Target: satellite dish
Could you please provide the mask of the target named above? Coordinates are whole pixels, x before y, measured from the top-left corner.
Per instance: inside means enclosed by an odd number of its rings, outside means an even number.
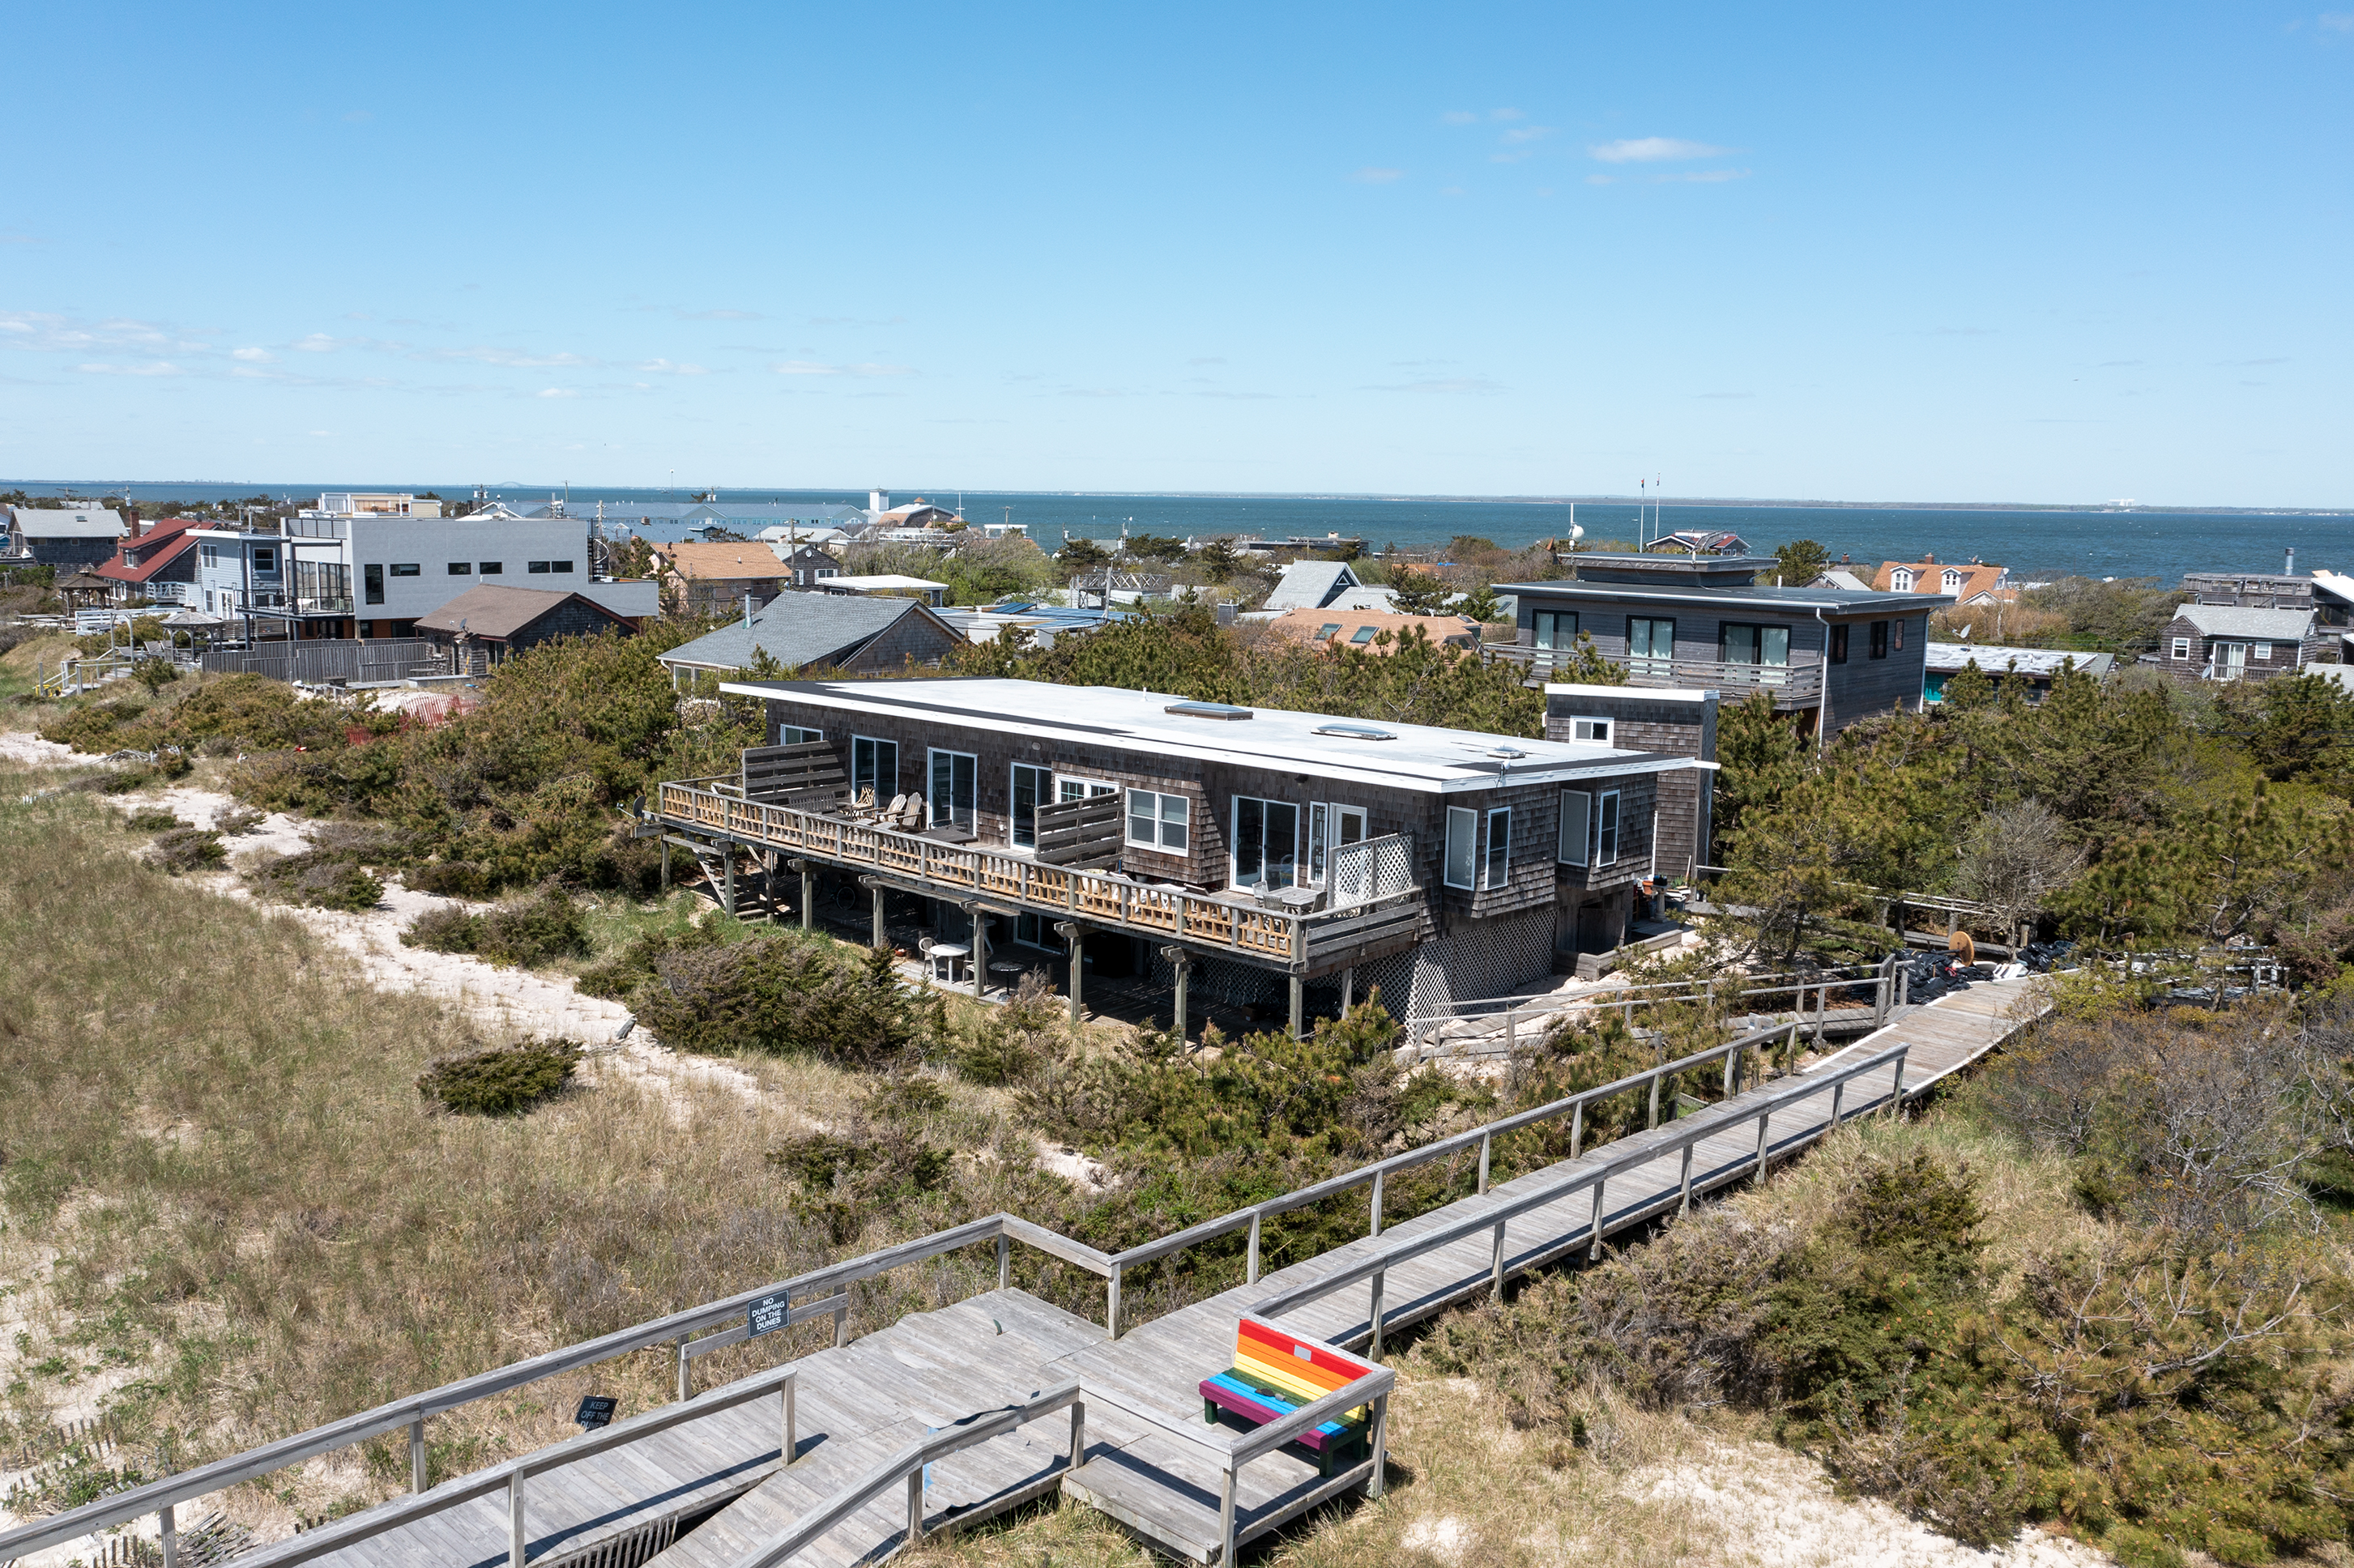
[[[1580,539],[1584,536],[1583,525],[1573,524],[1569,531],[1569,536],[1573,541]]]

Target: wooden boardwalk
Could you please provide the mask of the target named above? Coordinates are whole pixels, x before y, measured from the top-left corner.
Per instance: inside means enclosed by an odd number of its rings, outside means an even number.
[[[1604,1236],[1643,1225],[1683,1202],[1682,1143],[1691,1142],[1691,1187],[1696,1194],[1752,1178],[1761,1141],[1750,1102],[1768,1105],[1763,1142],[1771,1158],[1793,1154],[1829,1130],[1833,1095],[1802,1086],[1903,1043],[1903,1092],[1910,1097],[1987,1054],[2028,1020],[2030,981],[1984,982],[1914,1010],[1793,1080],[1776,1080],[1724,1102],[1707,1137],[1672,1120],[1507,1182],[1109,1338],[1104,1329],[1013,1289],[993,1290],[800,1360],[797,1461],[780,1470],[779,1401],[761,1397],[532,1478],[526,1531],[528,1561],[553,1568],[733,1568],[888,1457],[974,1414],[1001,1410],[1076,1380],[1086,1396],[1084,1463],[1068,1467],[1068,1420],[1047,1415],[935,1464],[922,1491],[926,1531],[977,1520],[1056,1489],[1107,1511],[1169,1555],[1208,1564],[1221,1555],[1221,1468],[1214,1454],[1137,1414],[1200,1427],[1199,1379],[1228,1365],[1237,1318],[1289,1293],[1467,1223],[1477,1232],[1386,1267],[1379,1289],[1388,1332],[1491,1289],[1496,1262],[1485,1215],[1655,1147],[1666,1155],[1609,1176],[1598,1206],[1589,1186],[1506,1220],[1502,1271],[1522,1275],[1585,1251],[1598,1218]],[[309,1561],[376,1568],[428,1563],[490,1568],[509,1560],[508,1496],[503,1489],[367,1536],[363,1514],[245,1556],[256,1568]],[[1235,1536],[1246,1542],[1365,1481],[1364,1468],[1325,1480],[1310,1463],[1278,1451],[1239,1470]],[[888,1489],[794,1558],[799,1564],[879,1563],[907,1544],[908,1503]],[[1354,1348],[1373,1339],[1373,1284],[1359,1282],[1280,1309],[1288,1330]],[[1893,1064],[1849,1079],[1839,1093],[1843,1118],[1885,1107],[1897,1086]]]

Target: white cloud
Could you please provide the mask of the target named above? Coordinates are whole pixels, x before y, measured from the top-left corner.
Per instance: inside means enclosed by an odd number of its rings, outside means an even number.
[[[709,374],[705,367],[691,363],[673,363],[663,357],[639,365],[636,368],[642,372],[667,374],[680,376],[700,376]]]
[[[758,313],[741,310],[721,308],[694,312],[678,311],[673,313],[678,319],[688,320],[734,321],[755,321],[765,319]]]
[[[180,366],[166,361],[156,361],[143,365],[122,366],[101,363],[80,364],[76,368],[83,373],[147,377],[180,376],[185,373]]]
[[[2354,34],[2354,13],[2322,13],[2317,18],[2317,26],[2324,30],[2341,33]]]
[[[232,351],[231,357],[237,360],[250,363],[265,363],[272,361],[276,357],[264,348],[251,346],[238,348]]]
[[[1588,147],[1590,155],[1599,161],[1615,164],[1627,163],[1680,161],[1722,155],[1730,150],[1695,142],[1674,138],[1652,136],[1620,140]]]
[[[1543,126],[1522,126],[1505,132],[1500,139],[1505,145],[1523,144],[1542,140],[1553,133],[1553,128]]]
[[[536,355],[523,351],[480,345],[457,349],[429,350],[424,357],[447,361],[470,361],[507,367],[587,367],[597,363],[593,360],[568,353]]]
[[[1668,173],[1654,176],[1656,181],[1666,183],[1688,183],[1709,184],[1723,183],[1750,177],[1751,171],[1744,169],[1716,169],[1712,170]]]
[[[353,339],[339,339],[325,334],[314,332],[297,341],[291,346],[299,351],[315,353],[333,352],[345,347],[356,345],[360,340]]]
[[[1516,108],[1499,108],[1490,111],[1490,120],[1499,122],[1507,122],[1517,121],[1524,118],[1523,112]]]
[[[1476,113],[1467,111],[1449,111],[1441,114],[1440,121],[1443,124],[1456,125],[1476,123],[1480,117]]]
[[[1354,182],[1363,184],[1383,185],[1395,182],[1403,177],[1404,171],[1398,169],[1374,166],[1365,166],[1357,170],[1349,177]]]
[[[1360,389],[1379,392],[1445,395],[1485,395],[1500,393],[1506,389],[1499,383],[1481,377],[1425,378],[1404,384],[1372,385]]]
[[[546,387],[535,395],[541,398],[567,398],[576,397],[579,395],[575,389],[557,387]]]
[[[1616,176],[1598,173],[1586,175],[1585,183],[1596,185],[1605,185],[1616,183]]]

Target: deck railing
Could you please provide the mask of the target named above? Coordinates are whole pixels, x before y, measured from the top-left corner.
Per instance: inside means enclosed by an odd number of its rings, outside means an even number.
[[[1784,665],[1675,658],[1632,657],[1612,661],[1627,669],[1629,685],[1639,687],[1702,687],[1747,693],[1763,689],[1773,694],[1777,705],[1811,706],[1819,702],[1822,685],[1821,666],[1810,662]],[[1566,669],[1576,656],[1574,650],[1541,649],[1519,643],[1491,643],[1481,646],[1483,657],[1527,666],[1532,678],[1547,679]]]
[[[1314,935],[1314,916],[1308,912],[1262,906],[1241,894],[1201,895],[1105,873],[1053,866],[1008,850],[943,842],[923,835],[740,797],[718,788],[729,780],[716,778],[663,782],[657,796],[659,815],[745,842],[895,874],[954,892],[1000,898],[1039,910],[1286,963],[1305,961]],[[1366,881],[1385,891],[1366,893],[1352,907],[1416,891],[1412,883],[1410,840],[1403,855],[1386,853],[1394,839],[1367,844]],[[1401,878],[1391,862],[1404,866],[1403,886],[1388,885]]]

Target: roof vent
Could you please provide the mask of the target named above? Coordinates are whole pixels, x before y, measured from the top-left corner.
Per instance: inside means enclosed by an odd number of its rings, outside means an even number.
[[[1384,741],[1397,738],[1394,733],[1369,726],[1351,724],[1331,724],[1318,726],[1311,732],[1317,735],[1372,741]]]
[[[1250,708],[1216,703],[1190,701],[1171,705],[1163,710],[1168,714],[1230,721],[1246,720],[1254,717],[1254,711]]]
[[[1487,756],[1507,761],[1523,759],[1531,755],[1522,750],[1507,746],[1500,746],[1488,750]]]

